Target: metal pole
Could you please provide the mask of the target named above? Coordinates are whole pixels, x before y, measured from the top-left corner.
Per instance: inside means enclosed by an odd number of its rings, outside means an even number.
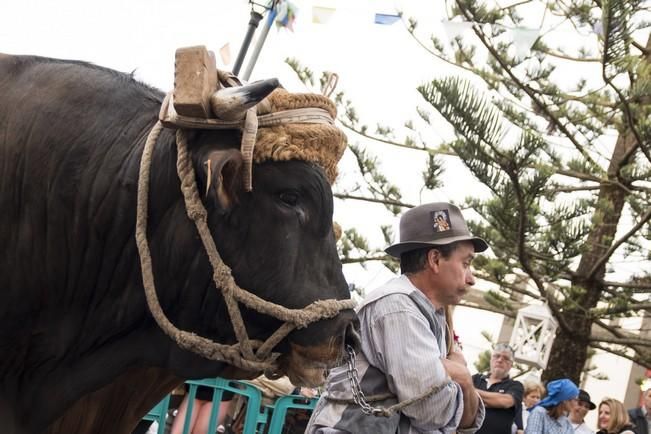
[[[238,75],[240,70],[252,39],[254,33],[257,28],[260,21],[263,17],[261,14],[253,10],[252,9],[250,17],[249,26],[236,60],[233,69],[233,74]]]
[[[248,81],[250,77],[252,71],[256,63],[262,48],[265,42],[270,29],[274,21],[277,14],[275,3],[270,10],[267,19],[265,26],[262,28],[261,33],[258,38],[250,59],[246,69],[242,76],[243,80]]]

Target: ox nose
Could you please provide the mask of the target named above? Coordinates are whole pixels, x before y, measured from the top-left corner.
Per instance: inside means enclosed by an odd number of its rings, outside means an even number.
[[[344,343],[345,347],[349,346],[353,348],[355,352],[359,352],[361,350],[361,346],[360,325],[359,320],[356,316],[346,327],[344,334]]]

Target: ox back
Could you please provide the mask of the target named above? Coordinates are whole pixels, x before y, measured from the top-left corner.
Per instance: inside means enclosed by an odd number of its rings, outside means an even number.
[[[0,431],[11,434],[54,433],[129,434],[142,415],[183,379],[222,375],[254,376],[259,373],[243,372],[180,350],[156,325],[146,307],[134,237],[138,172],[143,144],[157,117],[163,93],[134,80],[131,76],[84,63],[25,56],[0,56],[0,311]],[[331,230],[332,192],[321,170],[302,161],[261,163],[254,168],[254,192],[244,193],[229,173],[217,174],[212,183],[230,183],[232,205],[225,207],[211,190],[203,196],[209,215],[209,223],[221,254],[240,285],[269,300],[295,308],[304,306],[317,299],[349,297]],[[176,150],[173,131],[163,131],[153,154],[148,231],[158,294],[166,314],[178,326],[224,343],[234,343],[233,331],[194,227],[186,216],[175,170]],[[188,134],[200,192],[208,185],[203,163],[217,150],[239,148],[239,131],[196,131]],[[348,311],[324,323],[300,339],[320,342],[341,334],[353,315]],[[264,339],[280,324],[277,320],[244,309],[243,313],[250,336]]]

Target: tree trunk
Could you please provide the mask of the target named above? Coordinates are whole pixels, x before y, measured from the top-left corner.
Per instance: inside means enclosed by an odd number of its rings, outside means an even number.
[[[556,379],[563,378],[568,378],[575,382],[579,386],[581,376],[587,357],[588,346],[591,329],[591,321],[579,313],[573,313],[564,315],[565,320],[572,330],[571,334],[562,328],[558,329],[555,337],[547,367],[543,372],[541,380],[545,382]]]
[[[602,183],[598,197],[598,204],[592,219],[592,228],[586,240],[584,253],[572,281],[573,286],[584,288],[585,292],[574,300],[578,306],[572,310],[565,308],[562,314],[568,328],[559,327],[552,348],[548,365],[542,376],[544,381],[562,378],[568,378],[579,384],[587,358],[587,352],[591,337],[592,321],[585,313],[595,307],[601,298],[603,289],[603,281],[607,260],[598,265],[613,244],[628,192],[624,187],[630,183],[619,176],[621,169],[631,161],[633,153],[627,156],[629,149],[636,144],[633,134],[625,133],[619,136],[614,148],[606,178],[611,182]]]
[[[575,299],[578,309],[574,310],[565,309],[562,314],[568,328],[559,327],[552,348],[548,365],[542,377],[544,381],[561,378],[569,378],[578,384],[587,359],[587,351],[591,336],[592,320],[584,313],[596,306],[602,295],[606,261],[595,268],[603,256],[613,244],[627,194],[626,190],[616,183],[621,183],[618,174],[622,167],[628,163],[631,157],[623,158],[627,152],[635,143],[631,134],[620,135],[616,143],[606,177],[610,182],[602,184],[598,198],[599,204],[592,218],[592,229],[587,238],[585,245],[585,252],[582,256],[577,270],[571,283],[586,290],[583,294]]]
[[[587,351],[591,336],[592,322],[585,312],[596,306],[602,296],[603,284],[607,261],[601,261],[614,242],[617,229],[629,191],[625,188],[630,185],[630,181],[621,175],[621,170],[633,160],[634,152],[629,152],[637,143],[631,130],[624,130],[620,134],[614,147],[607,173],[608,182],[602,183],[598,197],[598,204],[592,219],[592,227],[585,244],[585,252],[582,256],[576,272],[572,280],[573,285],[583,288],[585,292],[575,300],[579,308],[573,312],[566,310],[562,313],[568,328],[559,327],[552,348],[548,365],[542,376],[544,381],[560,378],[570,378],[578,385],[587,359]],[[648,37],[646,48],[651,48],[651,36]],[[647,56],[647,61],[651,60],[651,54]]]

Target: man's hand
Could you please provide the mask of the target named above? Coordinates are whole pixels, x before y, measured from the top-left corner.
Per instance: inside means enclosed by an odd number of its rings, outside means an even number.
[[[459,424],[459,428],[467,428],[473,426],[479,405],[479,397],[473,385],[472,378],[462,355],[461,356],[462,362],[446,359],[441,360],[446,371],[453,381],[460,385],[462,390],[464,407],[462,416]],[[458,356],[454,355],[455,359],[459,360]]]
[[[468,366],[464,356],[462,352],[457,350],[453,348],[448,354],[447,359],[461,364],[464,366]]]
[[[465,360],[462,355],[460,356],[461,362],[457,356],[454,356],[455,360],[449,358],[441,360],[446,371],[453,381],[454,381],[463,387],[473,387],[472,377],[465,363]]]

